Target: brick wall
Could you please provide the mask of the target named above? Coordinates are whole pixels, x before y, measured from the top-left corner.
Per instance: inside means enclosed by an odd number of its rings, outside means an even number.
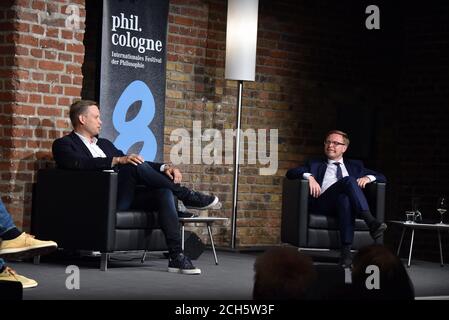
[[[68,129],[67,116],[67,107],[73,99],[79,97],[82,83],[81,68],[84,50],[82,43],[84,33],[82,23],[80,29],[72,30],[65,27],[66,9],[68,4],[79,4],[81,18],[85,15],[83,1],[71,1],[67,0],[57,1],[17,0],[15,1],[1,1],[0,6],[0,119],[1,145],[0,168],[0,190],[2,198],[19,227],[29,229],[31,206],[31,189],[36,170],[46,165],[51,158],[51,144],[54,139],[61,136]]]

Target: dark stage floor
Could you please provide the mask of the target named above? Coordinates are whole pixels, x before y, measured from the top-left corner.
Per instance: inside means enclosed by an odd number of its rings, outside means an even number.
[[[10,262],[9,265],[19,273],[34,279],[39,282],[39,286],[32,289],[25,289],[23,296],[25,300],[48,299],[54,300],[77,299],[118,299],[205,300],[251,300],[254,273],[253,266],[257,253],[241,253],[218,251],[219,265],[215,265],[211,250],[207,250],[193,263],[202,269],[202,274],[195,276],[167,273],[167,261],[161,253],[150,253],[144,264],[140,263],[136,254],[122,255],[118,258],[129,261],[111,260],[108,272],[99,271],[99,258],[57,259],[43,259],[40,265],[34,265],[30,262]],[[442,267],[437,263],[414,260],[411,268],[407,269],[414,284],[417,299],[449,299],[449,265]],[[80,289],[70,290],[66,288],[66,281],[71,274],[65,272],[68,265],[74,265],[80,268]],[[324,261],[319,258],[317,264],[332,266],[331,261]]]

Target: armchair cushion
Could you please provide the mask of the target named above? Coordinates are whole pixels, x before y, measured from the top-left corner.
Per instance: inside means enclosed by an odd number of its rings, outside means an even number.
[[[157,216],[157,212],[148,212],[140,211],[131,210],[127,211],[118,211],[116,214],[116,229],[139,229],[158,228]]]

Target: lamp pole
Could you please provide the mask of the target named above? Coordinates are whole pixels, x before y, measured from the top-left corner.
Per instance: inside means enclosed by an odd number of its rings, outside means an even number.
[[[238,185],[239,173],[240,146],[241,119],[242,105],[242,101],[243,81],[239,79],[238,84],[237,109],[236,126],[236,140],[234,156],[234,161],[233,184],[233,188],[232,219],[232,229],[231,248],[234,249],[236,248],[237,212]]]
[[[231,228],[231,248],[236,249],[237,229],[237,213],[238,191],[240,148],[241,118],[242,110],[242,101],[243,81],[255,81],[256,50],[257,40],[258,6],[258,0],[228,0],[226,43],[226,56],[225,79],[234,80],[238,80],[238,87],[236,125],[236,133],[234,159],[233,186]]]

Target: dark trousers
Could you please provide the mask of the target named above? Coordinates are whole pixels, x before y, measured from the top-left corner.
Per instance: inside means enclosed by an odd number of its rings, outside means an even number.
[[[362,190],[357,183],[356,178],[348,176],[341,179],[328,188],[326,191],[317,198],[312,201],[311,206],[311,210],[327,215],[337,215],[339,221],[339,225],[341,241],[343,245],[348,245],[352,244],[354,236],[354,226],[356,216],[360,216],[361,213],[369,211],[369,207],[365,196]]]
[[[174,195],[182,198],[188,190],[188,189],[172,182],[167,176],[151,167],[148,163],[145,162],[137,166],[129,164],[119,166],[118,171],[118,191],[117,210],[127,210],[131,208],[146,210],[157,210],[159,213],[158,218],[159,224],[165,235],[170,254],[181,253],[181,241],[180,228],[178,220],[178,215],[174,199]],[[135,198],[136,185],[144,185],[148,188],[148,192],[145,192],[143,199],[142,194]]]

